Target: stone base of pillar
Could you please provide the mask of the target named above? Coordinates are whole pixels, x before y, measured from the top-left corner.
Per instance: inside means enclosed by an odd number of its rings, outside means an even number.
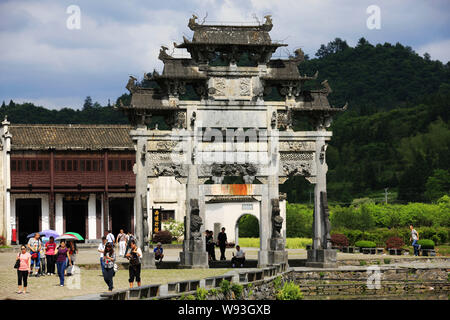
[[[312,249],[307,251],[307,258],[306,267],[327,268],[333,268],[337,267],[337,250],[333,249]]]
[[[144,249],[144,250],[142,254],[141,263],[142,269],[156,269],[155,258],[154,253]]]
[[[184,248],[183,252],[180,252],[180,268],[209,268],[208,259],[208,253],[204,250],[203,245],[203,240],[185,240],[183,247]]]
[[[288,263],[288,252],[284,250],[280,250],[274,251],[275,250],[270,250],[268,253],[268,255],[269,265],[273,265],[282,263],[286,263],[286,266]]]
[[[269,251],[267,250],[260,250],[258,253],[258,263],[257,267],[260,268],[264,268],[269,266]]]
[[[283,263],[288,263],[288,253],[285,249],[285,240],[282,238],[271,238],[269,241],[269,245],[270,249],[268,252],[268,265],[271,265]]]

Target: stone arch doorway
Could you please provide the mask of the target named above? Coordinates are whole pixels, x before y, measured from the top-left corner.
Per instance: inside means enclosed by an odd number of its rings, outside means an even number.
[[[240,215],[236,221],[235,226],[235,244],[239,246],[239,237],[254,238],[259,238],[259,217],[254,214],[249,213],[245,213]],[[258,247],[259,249],[259,244]]]
[[[236,244],[238,240],[236,232],[238,229],[238,223],[241,217],[248,215],[255,217],[258,221],[258,236],[259,234],[260,208],[260,202],[251,197],[240,196],[240,197],[226,196],[213,197],[213,198],[206,202],[205,229],[213,231],[215,241],[222,227],[225,227],[225,231],[227,235],[228,242]]]

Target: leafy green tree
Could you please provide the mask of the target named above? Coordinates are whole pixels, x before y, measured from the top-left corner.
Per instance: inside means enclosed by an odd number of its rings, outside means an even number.
[[[259,224],[258,220],[255,216],[248,214],[247,215],[243,215],[239,220],[238,224],[239,228],[239,237],[246,237],[255,238],[259,237]]]
[[[433,175],[429,176],[426,183],[426,188],[425,195],[427,199],[431,201],[435,201],[444,196],[450,194],[450,174],[448,170],[437,169],[433,171]]]
[[[93,104],[92,99],[90,96],[87,96],[84,101],[83,108],[83,110],[87,110],[93,108]]]

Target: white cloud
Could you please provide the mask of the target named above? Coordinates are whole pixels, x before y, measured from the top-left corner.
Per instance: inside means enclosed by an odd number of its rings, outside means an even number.
[[[0,44],[0,98],[8,101],[12,97],[23,97],[45,102],[53,106],[81,104],[86,94],[106,104],[107,98],[114,99],[125,91],[124,87],[129,74],[139,77],[155,68],[160,71],[163,65],[157,58],[160,46],[165,45],[172,49],[174,41],[180,43],[183,36],[191,37],[193,32],[186,27],[192,13],[196,13],[201,21],[208,12],[207,22],[255,22],[254,15],[263,23],[266,14],[271,14],[274,25],[271,35],[273,40],[281,40],[289,45],[290,52],[299,47],[312,57],[320,46],[339,36],[353,46],[362,35],[371,42],[398,42],[410,46],[419,53],[429,52],[433,59],[449,61],[449,3],[441,0],[431,3],[418,0],[405,1],[365,0],[358,1],[348,0],[333,1],[329,0],[220,0],[168,1],[162,2],[135,0],[120,1],[102,0],[79,0],[75,3],[81,7],[81,30],[70,30],[66,29],[67,7],[75,2],[70,0],[14,0],[0,3]],[[366,26],[367,7],[372,4],[379,5],[381,10],[381,30],[368,30]],[[281,50],[274,55],[286,55],[286,51]]]
[[[450,61],[450,39],[448,40],[439,41],[427,44],[417,49],[416,52],[423,56],[424,53],[429,53],[431,57],[431,60],[439,60],[443,62],[444,63],[446,63]]]

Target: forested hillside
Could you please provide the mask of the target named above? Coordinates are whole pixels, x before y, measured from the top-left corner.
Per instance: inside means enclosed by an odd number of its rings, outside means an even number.
[[[362,38],[354,48],[341,39],[336,39],[318,50],[314,59],[308,59],[299,66],[301,74],[312,75],[319,70],[318,80],[310,86],[319,86],[321,81],[327,79],[333,91],[329,96],[330,103],[337,108],[349,102],[349,110],[335,118],[331,128],[333,136],[327,151],[329,201],[342,204],[350,204],[354,198],[371,197],[383,197],[384,188],[388,188],[390,194],[389,201],[407,202],[424,201],[434,201],[443,195],[450,193],[450,133],[449,120],[450,98],[450,65],[431,60],[428,54],[421,57],[410,48],[399,44],[392,45],[388,43],[373,45]],[[0,111],[2,119],[6,114],[12,123],[58,123],[127,124],[127,118],[110,105],[102,106],[88,97],[81,110],[68,109],[50,110],[29,103],[19,104],[3,102]],[[309,202],[312,188],[304,179],[299,177],[287,181],[279,190],[287,193],[289,202]],[[130,96],[125,94],[118,98],[126,103]]]

